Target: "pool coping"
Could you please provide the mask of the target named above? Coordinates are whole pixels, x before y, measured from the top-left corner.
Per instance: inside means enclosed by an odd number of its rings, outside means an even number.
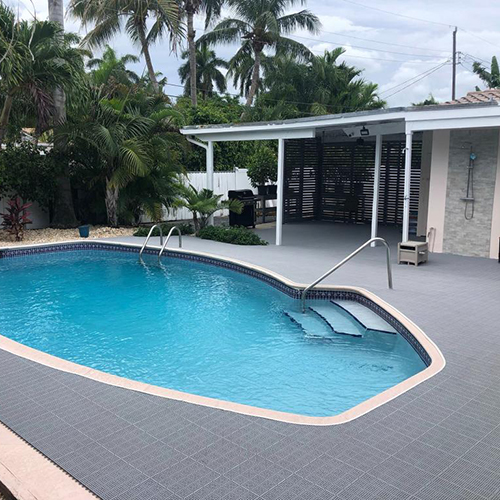
[[[446,366],[445,358],[435,343],[414,323],[398,310],[371,292],[359,287],[323,285],[314,289],[319,292],[346,292],[356,294],[372,302],[410,332],[429,356],[430,362],[425,369],[400,383],[337,415],[322,417],[308,416],[273,410],[201,396],[132,380],[74,363],[29,347],[0,335],[0,348],[14,354],[50,367],[82,376],[111,385],[148,394],[257,417],[295,424],[321,426],[343,424],[361,416],[388,402],[437,374]],[[293,281],[269,269],[242,261],[209,253],[176,248],[167,250],[167,255],[175,256],[180,254],[188,257],[212,260],[233,265],[272,279],[299,293],[308,285],[293,282]],[[138,252],[142,245],[96,239],[83,241],[78,240],[44,244],[0,248],[0,259],[4,252],[30,250],[37,250],[68,245],[87,246],[92,243],[112,247],[119,247],[127,251]],[[149,254],[158,251],[161,247],[152,245],[148,247]]]

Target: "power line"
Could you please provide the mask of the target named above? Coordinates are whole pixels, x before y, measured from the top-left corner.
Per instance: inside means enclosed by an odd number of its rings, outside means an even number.
[[[373,48],[365,47],[366,46],[347,45],[348,48],[354,48],[363,49],[376,52],[382,52],[391,54],[404,55],[416,57],[421,57],[434,58],[438,57],[436,55],[420,54],[416,54],[404,52],[390,51],[382,49]],[[335,45],[342,46],[347,44],[337,41],[337,42],[308,37],[301,36],[292,34],[288,36],[290,36],[302,39],[307,40],[318,42],[329,43]]]
[[[497,48],[498,49],[500,49],[500,46],[494,43],[489,41],[486,39],[479,36],[463,28],[459,27],[459,29],[465,33],[493,46]]]
[[[343,0],[344,2],[368,9],[374,10],[380,12],[403,18],[431,24],[449,27],[454,27],[454,25],[446,23],[438,22],[406,15],[397,13],[390,11],[367,5],[351,0]]]
[[[446,65],[448,63],[442,63],[444,64],[440,65],[420,78],[414,81],[408,85],[396,91],[389,95],[384,97],[384,99],[388,99],[393,96],[402,91],[405,90],[413,85],[426,78]]]
[[[427,76],[427,74],[432,72],[449,63],[449,59],[443,63],[436,66],[409,79],[404,81],[399,84],[392,87],[384,91],[380,92],[380,95],[390,92],[420,77],[421,76]]]

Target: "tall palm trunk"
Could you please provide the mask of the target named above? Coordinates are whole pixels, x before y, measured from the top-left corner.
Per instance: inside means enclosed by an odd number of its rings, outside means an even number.
[[[52,222],[53,225],[61,227],[76,227],[78,224],[74,210],[69,173],[69,165],[65,163],[62,173],[56,180],[57,194],[54,210],[54,216]],[[55,127],[65,122],[66,120],[65,95],[62,89],[56,88],[53,94],[54,105],[55,109],[54,124]],[[48,0],[49,20],[58,23],[64,28],[64,13],[63,0]],[[54,145],[54,149],[62,149],[66,146],[55,140]]]
[[[115,188],[110,182],[108,178],[106,181],[106,192],[105,201],[108,223],[111,227],[118,227],[118,204],[119,190],[116,186]]]
[[[194,9],[188,7],[187,12],[187,36],[189,57],[190,75],[190,90],[191,100],[193,107],[197,107],[197,84],[196,51],[195,38],[196,32],[194,29]]]
[[[261,57],[262,51],[258,49],[254,50],[255,55],[255,59],[252,74],[251,84],[247,98],[246,105],[251,106],[258,87],[260,75]]]
[[[9,94],[5,99],[3,108],[0,117],[0,144],[2,143],[6,135],[9,118],[13,102],[13,97]]]
[[[142,50],[145,60],[148,71],[149,77],[154,90],[157,95],[160,91],[159,86],[154,69],[151,58],[148,44],[145,31],[144,25],[140,24],[137,27],[137,29]]]

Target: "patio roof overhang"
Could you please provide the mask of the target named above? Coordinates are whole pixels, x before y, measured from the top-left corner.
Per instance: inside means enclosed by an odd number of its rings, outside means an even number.
[[[207,187],[213,190],[213,143],[221,141],[237,141],[278,140],[278,159],[276,245],[282,244],[284,164],[285,139],[308,139],[322,136],[327,131],[341,130],[349,137],[376,136],[374,195],[372,225],[372,237],[377,236],[377,221],[379,178],[381,163],[382,136],[397,133],[404,133],[406,137],[404,186],[403,230],[402,240],[407,242],[409,233],[410,185],[411,170],[412,138],[415,132],[449,129],[486,128],[500,127],[500,102],[492,101],[487,103],[442,105],[419,107],[405,107],[331,115],[267,122],[191,126],[182,128],[181,133],[191,142],[206,149],[207,153]]]

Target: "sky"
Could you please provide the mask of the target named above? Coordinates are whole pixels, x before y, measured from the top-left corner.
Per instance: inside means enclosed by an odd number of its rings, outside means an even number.
[[[454,26],[458,26],[457,43],[460,63],[457,67],[457,96],[461,96],[477,87],[485,87],[472,72],[473,60],[481,61],[488,69],[492,55],[500,55],[500,3],[489,0],[438,0],[308,0],[303,8],[298,1],[293,10],[307,8],[318,16],[322,24],[320,35],[315,35],[305,32],[297,32],[291,37],[305,44],[317,55],[342,45],[346,50],[343,60],[363,70],[363,78],[378,84],[380,95],[391,106],[403,106],[423,100],[431,94],[439,101],[451,100],[451,72],[452,34]],[[180,81],[177,70],[182,61],[179,56],[171,52],[167,42],[161,42],[152,48],[151,53],[155,69],[167,77],[166,94],[181,95]],[[11,6],[18,6],[21,17],[29,18],[35,10],[38,19],[47,18],[47,0],[8,0]],[[110,43],[120,55],[127,53],[139,54],[139,48],[124,35],[118,35]],[[225,45],[215,48],[219,56],[228,59],[236,52],[238,45]],[[85,34],[78,21],[66,15],[66,30]],[[195,22],[198,37],[203,33],[204,20],[200,16]],[[144,61],[129,67],[141,75],[144,70]]]

